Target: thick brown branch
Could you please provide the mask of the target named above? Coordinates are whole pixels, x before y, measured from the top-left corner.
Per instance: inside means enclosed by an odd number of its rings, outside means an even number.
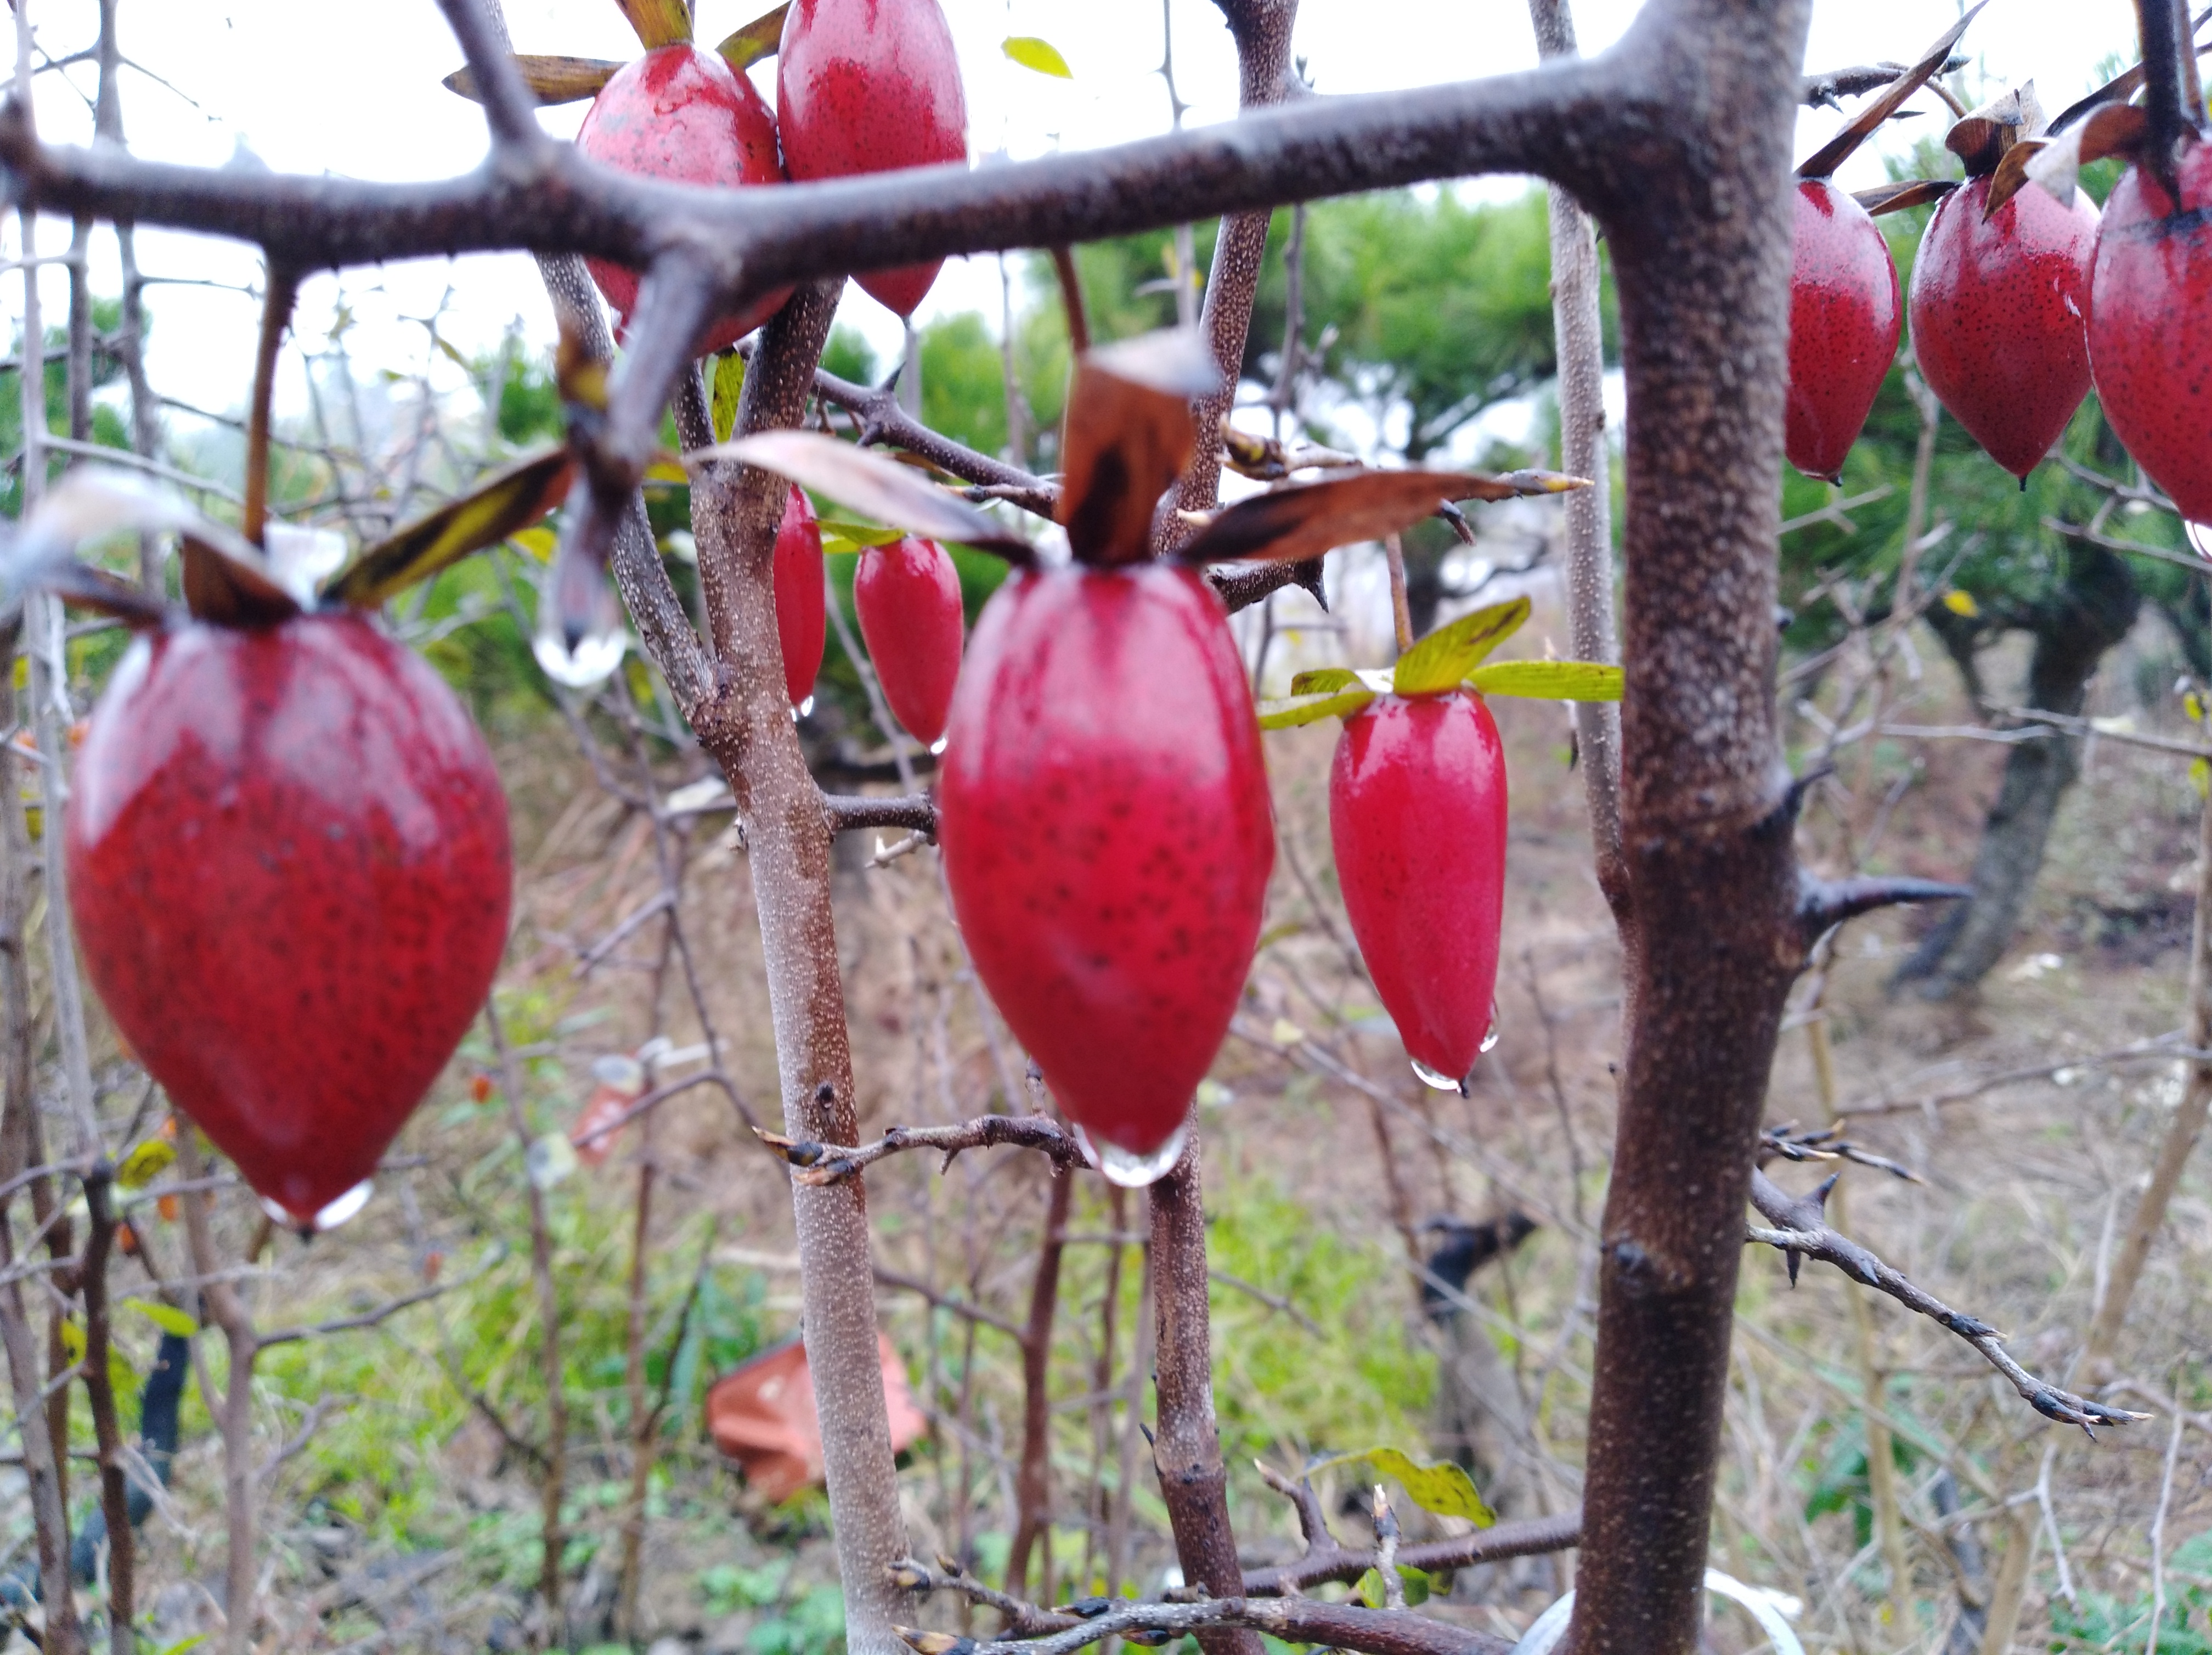
[[[1776,1229],[1749,1226],[1748,1238],[1784,1250],[1794,1285],[1801,1256],[1828,1263],[1854,1280],[1884,1293],[1964,1340],[1990,1362],[2038,1412],[2056,1421],[2079,1426],[2094,1437],[2093,1427],[2141,1421],[2150,1415],[2108,1407],[2050,1384],[2028,1372],[2004,1350],[2002,1336],[1986,1323],[1948,1306],[1864,1247],[1836,1232],[1825,1222],[1824,1202],[1834,1182],[1833,1176],[1806,1196],[1792,1197],[1760,1172],[1753,1173],[1752,1202]]]
[[[794,1182],[817,1188],[841,1182],[888,1156],[910,1150],[930,1150],[944,1154],[945,1166],[962,1151],[1010,1145],[1048,1153],[1062,1168],[1073,1170],[1090,1165],[1073,1135],[1051,1117],[1037,1116],[982,1116],[962,1123],[929,1128],[890,1127],[880,1140],[855,1148],[790,1138],[762,1130],[758,1135],[795,1168]]]
[[[878,796],[823,794],[823,805],[833,832],[888,827],[903,828],[934,837],[938,825],[937,806],[929,794]]]
[[[1364,1655],[1507,1655],[1512,1646],[1504,1639],[1402,1610],[1378,1610],[1294,1597],[1251,1600],[1241,1598],[1205,1600],[1187,1603],[1134,1603],[1107,1609],[1068,1628],[1032,1640],[986,1642],[902,1628],[901,1634],[918,1655],[1070,1655],[1106,1638],[1139,1632],[1189,1633],[1200,1636],[1231,1628],[1267,1634],[1285,1641],[1362,1652]]]
[[[1504,1521],[1467,1535],[1399,1548],[1397,1564],[1435,1573],[1521,1556],[1545,1554],[1571,1549],[1580,1543],[1581,1516],[1578,1510],[1548,1518]],[[1371,1550],[1344,1548],[1332,1539],[1295,1563],[1244,1572],[1244,1591],[1249,1597],[1274,1596],[1333,1582],[1356,1582],[1374,1562]]]
[[[899,405],[894,387],[860,386],[818,368],[815,375],[815,393],[819,399],[858,416],[860,424],[859,441],[865,446],[887,446],[910,453],[949,473],[991,491],[990,498],[1006,500],[1048,520],[1055,516],[1059,496],[1058,484],[952,441],[923,425]]]

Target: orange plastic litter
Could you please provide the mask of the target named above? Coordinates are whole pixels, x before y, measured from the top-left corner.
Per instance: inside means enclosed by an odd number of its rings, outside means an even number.
[[[706,1404],[708,1430],[718,1450],[744,1469],[750,1485],[775,1503],[823,1480],[823,1445],[804,1342],[794,1339],[756,1358],[718,1379],[708,1390]],[[911,1397],[903,1365],[887,1336],[878,1332],[878,1347],[894,1453],[904,1450],[925,1434],[927,1424]]]

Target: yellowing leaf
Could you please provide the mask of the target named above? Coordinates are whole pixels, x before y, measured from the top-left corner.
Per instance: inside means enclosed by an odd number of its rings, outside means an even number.
[[[2203,722],[2205,716],[2205,703],[2202,697],[2193,689],[2184,695],[2184,706],[2186,715],[2193,722]]]
[[[680,465],[670,460],[654,460],[644,472],[644,482],[681,486],[688,486],[690,478]]]
[[[1017,64],[1043,75],[1065,79],[1074,78],[1061,52],[1040,37],[1008,37],[1002,43],[1002,50],[1006,57]]]
[[[687,0],[616,0],[647,51],[667,45],[688,43],[693,39],[692,19]]]
[[[176,1151],[173,1141],[157,1137],[142,1141],[128,1153],[116,1169],[115,1182],[127,1190],[143,1189],[175,1161]]]
[[[191,1317],[173,1306],[131,1296],[119,1301],[119,1308],[133,1310],[145,1316],[164,1331],[188,1338],[197,1332],[198,1324]]]
[[[1483,1500],[1465,1469],[1449,1460],[1425,1466],[1395,1448],[1379,1447],[1360,1452],[1339,1456],[1309,1465],[1308,1473],[1340,1466],[1364,1463],[1400,1482],[1408,1497],[1423,1509],[1435,1514],[1464,1518],[1480,1528],[1491,1527],[1497,1517]]]
[[[1431,1594],[1431,1582],[1426,1572],[1401,1564],[1396,1567],[1404,1589],[1406,1605],[1412,1607],[1425,1603]],[[1387,1604],[1382,1578],[1376,1570],[1370,1567],[1361,1578],[1355,1589],[1369,1608],[1380,1609]]]
[[[593,98],[623,65],[621,62],[560,56],[518,55],[514,60],[524,81],[542,107]],[[446,76],[442,83],[450,90],[470,100],[483,101],[472,70],[464,67]]]
[[[904,531],[896,528],[885,528],[847,520],[823,518],[817,523],[823,537],[825,552],[853,554],[869,547],[890,545],[905,538]]]
[[[1270,1038],[1279,1046],[1291,1047],[1303,1044],[1306,1038],[1305,1033],[1298,1025],[1286,1019],[1277,1018],[1270,1030]]]
[[[1393,691],[1402,696],[1439,694],[1456,688],[1496,646],[1525,623],[1530,612],[1529,600],[1524,597],[1477,611],[1429,634],[1398,660],[1392,677]]]
[[[2189,778],[2202,798],[2212,802],[2212,763],[2201,757],[2192,760],[2188,770]]]
[[[1583,661],[1515,661],[1482,665],[1468,676],[1467,685],[1479,693],[1571,701],[1619,701],[1623,697],[1624,673],[1620,666]]]
[[[70,1363],[82,1361],[87,1351],[87,1335],[82,1326],[73,1319],[63,1321],[59,1330],[64,1353]]]
[[[1976,618],[1979,613],[1978,605],[1970,593],[1958,589],[1954,589],[1944,593],[1942,601],[1945,608],[1952,613],[1967,618]]]
[[[711,386],[710,418],[717,442],[728,441],[733,430],[745,376],[745,365],[743,358],[732,350],[716,359]]]
[[[778,52],[789,5],[787,1],[751,21],[718,44],[717,51],[739,75],[750,65]],[[727,429],[723,427],[719,435],[726,439]]]
[[[519,533],[555,508],[564,493],[573,461],[566,445],[558,445],[505,467],[463,496],[396,530],[384,540],[363,550],[328,586],[324,595],[356,608],[374,608],[408,587],[431,577],[466,556]]]
[[[510,542],[540,563],[550,563],[556,545],[557,537],[550,527],[538,526],[521,530],[508,537]]]
[[[1297,727],[1330,716],[1348,717],[1369,705],[1377,693],[1354,679],[1351,686],[1260,702],[1256,709],[1260,727],[1268,730]]]

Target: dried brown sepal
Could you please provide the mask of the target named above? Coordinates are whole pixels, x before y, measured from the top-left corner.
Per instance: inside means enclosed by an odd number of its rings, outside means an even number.
[[[790,2],[787,1],[751,21],[720,41],[715,50],[740,75],[750,66],[778,52]]]
[[[728,442],[687,452],[680,458],[686,467],[733,459],[781,475],[879,522],[926,538],[959,544],[994,553],[1017,564],[1026,564],[1034,555],[1027,542],[900,459],[820,433],[787,429],[760,432]]]
[[[571,451],[563,444],[511,464],[468,493],[398,528],[383,540],[362,551],[324,590],[325,598],[368,610],[480,550],[495,545],[540,520],[562,502],[574,462]]]
[[[1159,498],[1186,469],[1195,449],[1196,429],[1189,402],[1216,389],[1219,376],[1210,352],[1194,330],[1164,332],[1095,349],[1079,356],[1068,400],[1062,445],[1063,476],[1059,515],[1076,560],[1096,567],[1140,562],[1149,556],[1152,522]]]
[[[1830,177],[1872,132],[1885,122],[1948,61],[1950,52],[1986,1],[1983,0],[1966,12],[1913,64],[1830,140],[1797,168],[1796,176],[1802,180]]]
[[[1994,213],[2031,180],[2064,204],[2070,205],[2078,187],[2079,172],[2083,166],[2114,155],[2133,155],[2148,135],[2150,125],[2148,112],[2135,105],[2113,103],[2099,107],[2057,137],[2040,144],[2017,144],[1993,175],[1984,216]]]
[[[893,1633],[920,1655],[962,1655],[974,1647],[972,1640],[957,1634],[894,1626]]]
[[[2043,113],[2031,80],[1987,102],[1954,124],[1945,136],[1945,147],[1960,158],[1969,177],[1984,176],[1993,172],[2007,151],[2021,139],[2039,133],[2043,125]]]
[[[1873,217],[1939,201],[1959,187],[1956,180],[1936,179],[1917,179],[1895,182],[1854,192],[1852,198]]]
[[[1549,472],[1525,472],[1498,475],[1421,471],[1370,471],[1278,489],[1223,508],[1177,555],[1185,563],[1203,563],[1254,558],[1297,562],[1316,557],[1340,545],[1393,533],[1437,512],[1442,501],[1469,499],[1492,501],[1522,496],[1556,493],[1588,486],[1586,480]]]
[[[693,40],[692,15],[687,0],[616,0],[618,6],[647,51],[669,45],[687,43]]]
[[[555,362],[556,385],[564,404],[604,414],[607,407],[610,364],[595,355],[580,335],[564,323],[560,329]]]
[[[301,605],[276,581],[262,556],[242,542],[229,546],[186,530],[180,537],[181,584],[186,605],[195,619],[234,628],[258,628],[276,625],[301,613]]]
[[[131,582],[74,557],[65,557],[46,563],[38,572],[35,582],[73,606],[89,609],[118,621],[131,630],[155,630],[165,625],[171,617],[167,607]]]
[[[565,56],[517,54],[514,60],[524,82],[542,107],[592,99],[623,66],[621,62]],[[457,94],[480,104],[484,100],[472,70],[465,65],[443,78],[442,85]]]

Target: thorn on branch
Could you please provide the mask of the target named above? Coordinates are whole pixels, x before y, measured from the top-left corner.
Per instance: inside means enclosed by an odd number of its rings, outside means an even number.
[[[1072,1135],[1049,1117],[1036,1116],[984,1116],[955,1125],[916,1129],[894,1125],[877,1141],[854,1148],[795,1140],[756,1128],[760,1139],[796,1169],[794,1182],[814,1188],[836,1183],[891,1155],[916,1148],[942,1152],[948,1166],[952,1157],[967,1149],[1006,1146],[1034,1149],[1048,1155],[1060,1168],[1073,1169],[1090,1165]]]
[[[1808,945],[1830,928],[1886,906],[1972,897],[1972,886],[1909,877],[1856,877],[1831,881],[1801,870],[1798,914],[1802,932]]]

